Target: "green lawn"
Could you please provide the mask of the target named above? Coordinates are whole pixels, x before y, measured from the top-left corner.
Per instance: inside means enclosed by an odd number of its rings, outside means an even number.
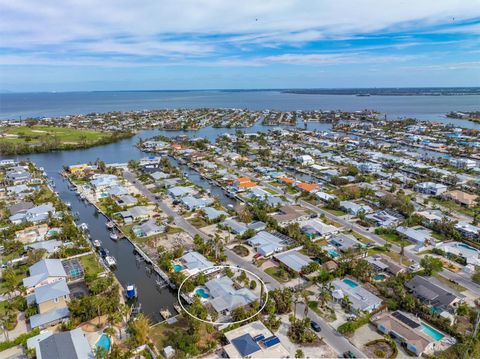
[[[2,129],[1,133],[0,142],[20,143],[39,144],[44,142],[48,139],[51,139],[56,136],[62,144],[79,144],[83,142],[90,143],[94,143],[109,135],[108,133],[104,132],[90,130],[57,127],[37,126],[39,125],[30,127],[25,126],[13,127],[9,127]]]
[[[16,285],[18,286],[23,283],[22,282],[23,278],[27,277],[28,267],[25,265],[19,265],[21,266],[16,266],[14,269],[16,277]],[[0,281],[0,294],[5,294],[7,291],[5,283],[6,282]]]
[[[386,233],[384,234],[380,234],[379,236],[389,242],[399,245],[403,244],[402,243],[406,246],[411,245],[411,242],[401,238],[398,234],[394,233]]]
[[[271,276],[277,280],[282,283],[285,283],[289,281],[290,279],[288,275],[288,272],[285,276],[281,276],[279,272],[279,267],[272,267],[265,269],[265,273],[269,274]]]
[[[456,291],[461,292],[466,291],[466,288],[457,283],[451,282],[447,279],[443,277],[439,274],[435,274],[434,277],[447,286],[455,290]]]
[[[79,260],[83,267],[86,275],[95,275],[100,273],[104,271],[104,268],[99,264],[97,259],[95,255],[91,254],[92,255],[88,255],[79,257]]]
[[[440,199],[435,197],[431,197],[430,196],[429,201],[449,209],[459,213],[465,214],[465,215],[473,217],[474,213],[472,209],[466,208],[455,202],[451,200],[444,199]]]
[[[322,209],[336,216],[344,216],[346,213],[340,210],[336,210],[323,207]]]

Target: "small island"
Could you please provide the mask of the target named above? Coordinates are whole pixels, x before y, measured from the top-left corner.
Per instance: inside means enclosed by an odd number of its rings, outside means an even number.
[[[455,111],[453,112],[449,112],[446,116],[446,117],[454,119],[461,119],[477,123],[480,123],[480,111],[469,112],[461,111]]]

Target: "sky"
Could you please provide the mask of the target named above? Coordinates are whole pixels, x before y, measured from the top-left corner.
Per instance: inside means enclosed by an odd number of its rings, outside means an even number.
[[[480,86],[480,0],[189,0],[0,0],[0,92],[118,90],[310,88],[469,86]]]

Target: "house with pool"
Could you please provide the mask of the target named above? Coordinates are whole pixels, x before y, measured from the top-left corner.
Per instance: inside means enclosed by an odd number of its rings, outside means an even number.
[[[455,339],[429,325],[411,314],[400,311],[390,312],[386,311],[373,317],[370,322],[382,333],[390,336],[397,341],[409,352],[420,357],[423,354],[430,355],[437,351],[444,350],[455,343]]]
[[[465,258],[467,264],[471,264],[476,266],[480,266],[480,250],[477,249],[467,244],[459,242],[453,241],[455,242],[444,242],[440,243],[435,247],[442,250],[446,253],[451,253],[458,256]]]
[[[356,281],[350,278],[346,277],[342,279],[334,279],[331,283],[333,288],[332,291],[332,296],[335,302],[344,303],[348,300],[352,311],[357,313],[366,312],[370,313],[380,307],[382,303],[382,299],[372,293],[362,286]]]
[[[426,277],[417,275],[405,284],[405,285],[410,292],[418,299],[425,304],[430,306],[435,313],[453,320],[452,314],[455,313],[458,304],[464,301],[465,297],[464,295],[457,292],[451,288],[446,287],[434,277]]]
[[[187,275],[193,275],[197,273],[202,272],[208,274],[218,271],[221,268],[215,267],[215,264],[207,259],[206,257],[196,251],[192,251],[184,254],[184,255],[174,262],[174,271],[177,272],[184,270],[189,274]]]
[[[207,281],[204,288],[196,288],[195,293],[205,299],[214,309],[217,312],[224,315],[229,315],[234,309],[247,306],[260,298],[248,288],[242,287],[235,283],[227,276],[220,276]]]

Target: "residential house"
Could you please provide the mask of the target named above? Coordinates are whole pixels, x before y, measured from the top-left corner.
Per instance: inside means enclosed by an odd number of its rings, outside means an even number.
[[[207,219],[210,221],[214,221],[219,219],[227,217],[229,215],[225,211],[219,210],[213,207],[206,207],[202,209],[202,211]]]
[[[375,226],[387,228],[392,227],[396,227],[403,220],[403,216],[395,212],[387,210],[382,210],[384,211],[379,211],[374,213],[368,214],[365,217],[366,220],[374,224]]]
[[[54,215],[56,213],[52,203],[47,203],[31,208],[25,212],[21,212],[9,217],[10,221],[15,224],[19,224],[25,222],[39,223],[47,220],[49,215],[50,214]]]
[[[466,170],[472,169],[476,167],[477,167],[476,161],[471,159],[463,158],[455,158],[451,160],[451,162],[455,167]]]
[[[116,175],[110,174],[95,174],[90,182],[96,192],[104,192],[106,189],[116,185],[118,185],[118,178]]]
[[[296,158],[297,162],[299,162],[301,165],[306,166],[313,165],[314,163],[314,162],[313,158],[309,155],[301,155]]]
[[[229,229],[232,234],[238,235],[242,235],[248,230],[248,226],[244,223],[243,223],[231,218],[229,218],[220,223],[223,226]]]
[[[429,243],[434,243],[435,241],[431,235],[431,232],[427,229],[423,227],[419,226],[415,227],[408,227],[400,226],[396,228],[397,232],[403,236],[408,240],[418,246],[422,246]]]
[[[64,243],[62,241],[54,240],[48,240],[46,241],[41,241],[28,244],[24,246],[25,251],[26,250],[31,250],[44,249],[49,254],[51,254],[55,252],[62,247]]]
[[[137,198],[129,194],[122,194],[124,195],[120,195],[118,199],[116,200],[116,204],[123,207],[124,206],[132,206],[137,204],[138,202]]]
[[[405,284],[405,285],[415,297],[424,303],[431,306],[435,309],[441,309],[454,312],[459,303],[464,300],[465,296],[457,292],[451,288],[447,288],[434,277],[426,277],[417,275]]]
[[[15,203],[9,206],[8,209],[9,212],[11,216],[15,215],[19,213],[25,213],[30,209],[34,207],[34,203],[29,201],[23,201],[21,202]]]
[[[364,245],[353,236],[353,235],[341,233],[332,237],[329,242],[332,246],[333,245],[338,248],[341,252],[345,252],[349,250],[357,250],[364,247]]]
[[[274,254],[274,259],[279,262],[290,270],[296,273],[301,273],[303,268],[313,262],[309,257],[301,253],[296,250],[292,250],[282,253]]]
[[[280,206],[278,213],[273,214],[271,217],[276,220],[279,225],[284,226],[295,223],[301,222],[309,219],[309,216],[306,210],[299,206],[291,205],[286,205],[281,207]]]
[[[56,324],[65,320],[70,314],[67,303],[70,301],[70,291],[64,278],[57,281],[35,288],[33,293],[27,297],[27,304],[36,304],[38,309],[38,314],[34,315],[30,317],[30,324],[32,328],[44,328],[48,326]]]
[[[465,258],[467,264],[476,266],[480,266],[480,250],[477,249],[465,243],[453,241],[451,242],[442,242],[437,244],[436,247],[442,250],[446,253],[451,253],[458,256]]]
[[[316,193],[315,191],[315,196],[324,202],[328,202],[333,200],[337,198],[335,195],[329,194],[321,191],[317,191]]]
[[[181,201],[182,205],[186,207],[187,209],[191,211],[197,209],[201,209],[206,207],[212,204],[213,202],[211,199],[199,198],[192,196],[189,195],[182,197],[180,201]]]
[[[123,211],[122,211],[118,213],[122,218],[126,224],[133,223],[131,222],[147,219],[150,217],[150,210],[145,206],[136,206]]]
[[[193,187],[175,186],[177,187],[173,187],[168,190],[168,194],[174,199],[179,199],[188,195],[192,195],[196,192],[194,188]]]
[[[383,300],[366,289],[361,285],[352,279],[348,278],[340,279],[336,278],[331,283],[333,288],[332,293],[334,300],[340,302],[345,301],[345,297],[348,297],[352,311],[357,313],[366,312],[371,312],[380,307]]]
[[[48,331],[43,332],[27,340],[27,348],[34,351],[37,359],[94,359],[95,357],[94,353],[89,343],[86,335],[81,328],[77,328],[71,331],[53,333]]]
[[[188,273],[188,275],[193,275],[197,273],[202,272],[206,274],[209,274],[218,270],[214,263],[210,261],[201,254],[197,252],[194,251],[185,253],[182,257],[178,258],[182,269],[185,269]]]
[[[439,183],[429,182],[421,182],[423,183],[418,183],[414,186],[414,190],[416,191],[424,194],[437,196],[447,191],[447,186]]]
[[[300,189],[305,192],[312,193],[316,192],[320,187],[319,185],[314,183],[310,183],[301,182],[296,184],[296,186]]]
[[[152,172],[151,177],[156,181],[158,181],[166,179],[170,177],[170,175],[160,171],[157,171],[153,173]]]
[[[478,199],[478,196],[461,191],[457,190],[453,190],[451,191],[445,192],[443,195],[444,198],[452,200],[457,203],[465,207],[470,208],[474,206]]]
[[[383,255],[379,254],[373,256],[367,257],[366,260],[373,266],[376,271],[381,272],[386,272],[393,275],[396,275],[405,271],[406,267],[402,265],[398,264],[387,257]]]
[[[284,347],[279,338],[272,333],[262,322],[257,320],[226,332],[224,335],[228,343],[228,344],[223,347],[223,353],[222,357],[233,358],[249,358],[253,359],[258,358],[286,358],[290,357],[290,352]]]
[[[30,182],[32,178],[32,175],[25,168],[20,166],[16,166],[9,169],[7,171],[5,175],[5,182],[11,185],[17,185],[26,184]]]
[[[396,340],[410,352],[418,356],[424,354],[430,354],[435,350],[440,350],[441,348],[433,337],[429,335],[425,332],[425,327],[418,318],[401,311],[390,312],[386,311],[374,316],[371,321],[373,325],[375,325],[380,332]]]
[[[314,219],[310,219],[304,222],[301,227],[302,232],[306,234],[310,239],[321,237],[325,237],[328,238],[340,232],[339,228],[332,225],[327,224],[316,218]]]
[[[284,240],[268,232],[264,231],[261,231],[252,237],[247,240],[247,243],[254,248],[255,248],[256,252],[265,257],[269,256],[275,253],[282,251],[287,246]]]
[[[480,227],[463,221],[459,221],[455,226],[455,227],[460,233],[460,234],[466,238],[471,239],[479,239],[480,237]]]
[[[251,181],[250,178],[246,177],[239,177],[241,178],[237,178],[233,183],[232,186],[238,191],[246,190],[246,189],[254,187],[257,185],[256,183]]]
[[[132,226],[132,230],[137,237],[147,237],[155,235],[158,235],[165,232],[166,227],[162,225],[158,225],[153,219],[150,219],[138,225]]]
[[[57,259],[43,259],[29,267],[29,277],[23,278],[23,285],[26,289],[27,294],[33,292],[36,288],[62,280],[67,280],[68,277],[62,264],[61,260]]]
[[[240,307],[244,307],[257,300],[259,297],[247,288],[235,289],[233,281],[227,276],[222,276],[209,280],[205,285],[211,298],[209,302],[217,312],[228,316],[233,310]]]
[[[367,205],[362,204],[358,204],[354,202],[350,201],[341,201],[339,206],[347,212],[355,216],[357,216],[361,213],[367,214],[372,212],[373,211],[371,207]]]
[[[47,224],[40,224],[42,225],[31,226],[21,230],[15,232],[15,239],[25,244],[44,240],[48,232],[49,228]]]

